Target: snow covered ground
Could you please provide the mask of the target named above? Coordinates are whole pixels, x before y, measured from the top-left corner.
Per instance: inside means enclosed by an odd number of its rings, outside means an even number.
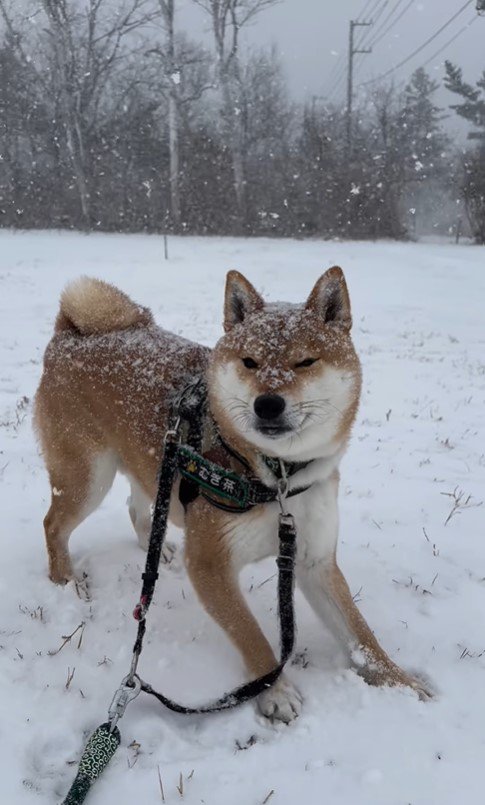
[[[335,645],[298,594],[298,654],[288,673],[304,694],[304,712],[293,726],[275,728],[263,722],[250,704],[235,712],[202,717],[174,716],[143,694],[129,709],[121,725],[123,744],[89,799],[92,804],[161,803],[160,774],[166,803],[221,805],[321,805],[449,805],[482,803],[485,748],[485,505],[479,505],[485,496],[485,250],[468,246],[219,239],[170,239],[168,263],[159,237],[0,232],[0,509],[1,515],[0,606],[0,794],[1,803],[52,803],[63,799],[86,737],[105,717],[110,698],[128,667],[135,626],[130,614],[138,596],[143,555],[138,547],[125,504],[128,488],[120,478],[100,510],[81,526],[71,541],[76,564],[90,575],[92,600],[89,604],[48,581],[42,526],[50,491],[31,427],[31,402],[41,371],[41,356],[51,333],[60,291],[66,281],[84,272],[112,281],[153,309],[160,324],[210,345],[220,336],[224,273],[237,267],[272,299],[303,300],[324,268],[339,262],[346,272],[353,304],[355,338],[364,366],[364,393],[353,440],[342,469],[340,562],[365,616],[392,657],[405,667],[428,674],[437,695],[432,703],[422,703],[407,691],[370,688],[346,668]],[[178,559],[175,567],[163,569],[149,623],[149,641],[141,663],[142,676],[168,694],[190,703],[205,701],[243,680],[240,658],[200,607]],[[277,643],[273,560],[246,570],[242,585],[267,634]]]

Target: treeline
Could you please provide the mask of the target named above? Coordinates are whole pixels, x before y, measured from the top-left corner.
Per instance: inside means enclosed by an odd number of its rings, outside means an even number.
[[[402,91],[390,85],[371,92],[353,115],[349,142],[344,111],[317,98],[302,106],[291,102],[276,51],[242,53],[239,40],[243,27],[274,0],[193,0],[209,17],[215,43],[209,52],[176,29],[176,0],[16,0],[15,5],[0,0],[3,33],[0,49],[0,227],[61,227],[92,230],[240,234],[315,235],[326,237],[404,237],[425,231],[447,231],[456,225],[462,211],[476,240],[485,243],[485,139],[478,139],[468,149],[457,151],[444,132],[443,113],[433,102],[438,84],[419,68]],[[485,73],[475,87],[465,84],[459,69],[447,63],[445,85],[461,99],[453,109],[485,134]]]

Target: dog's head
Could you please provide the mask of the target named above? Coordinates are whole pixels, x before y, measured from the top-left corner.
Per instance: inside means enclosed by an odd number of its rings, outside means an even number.
[[[357,409],[361,379],[359,362],[352,343],[350,333],[352,321],[348,291],[342,269],[333,266],[318,280],[306,302],[300,306],[283,303],[266,304],[248,280],[236,270],[227,274],[224,311],[224,335],[213,350],[209,372],[209,390],[211,410],[225,437],[236,436],[268,454],[291,458],[325,455],[347,437]]]

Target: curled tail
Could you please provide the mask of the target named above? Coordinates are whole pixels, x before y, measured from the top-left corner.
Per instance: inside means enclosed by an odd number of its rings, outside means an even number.
[[[137,325],[149,325],[152,321],[152,316],[150,311],[134,302],[124,293],[113,285],[92,277],[83,276],[69,284],[62,293],[60,303],[60,309],[55,326],[56,332],[73,329],[85,335],[105,333],[118,330],[122,330]]]

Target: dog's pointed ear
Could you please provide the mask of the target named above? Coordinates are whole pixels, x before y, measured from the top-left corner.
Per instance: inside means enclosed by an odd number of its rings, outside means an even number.
[[[228,272],[226,279],[224,309],[224,328],[226,332],[232,329],[236,324],[241,323],[248,314],[264,308],[264,301],[249,281],[238,271],[233,270]]]
[[[306,303],[306,309],[311,310],[324,319],[324,324],[336,324],[348,331],[351,329],[352,323],[350,300],[345,278],[342,269],[335,265],[324,273],[316,283]]]

